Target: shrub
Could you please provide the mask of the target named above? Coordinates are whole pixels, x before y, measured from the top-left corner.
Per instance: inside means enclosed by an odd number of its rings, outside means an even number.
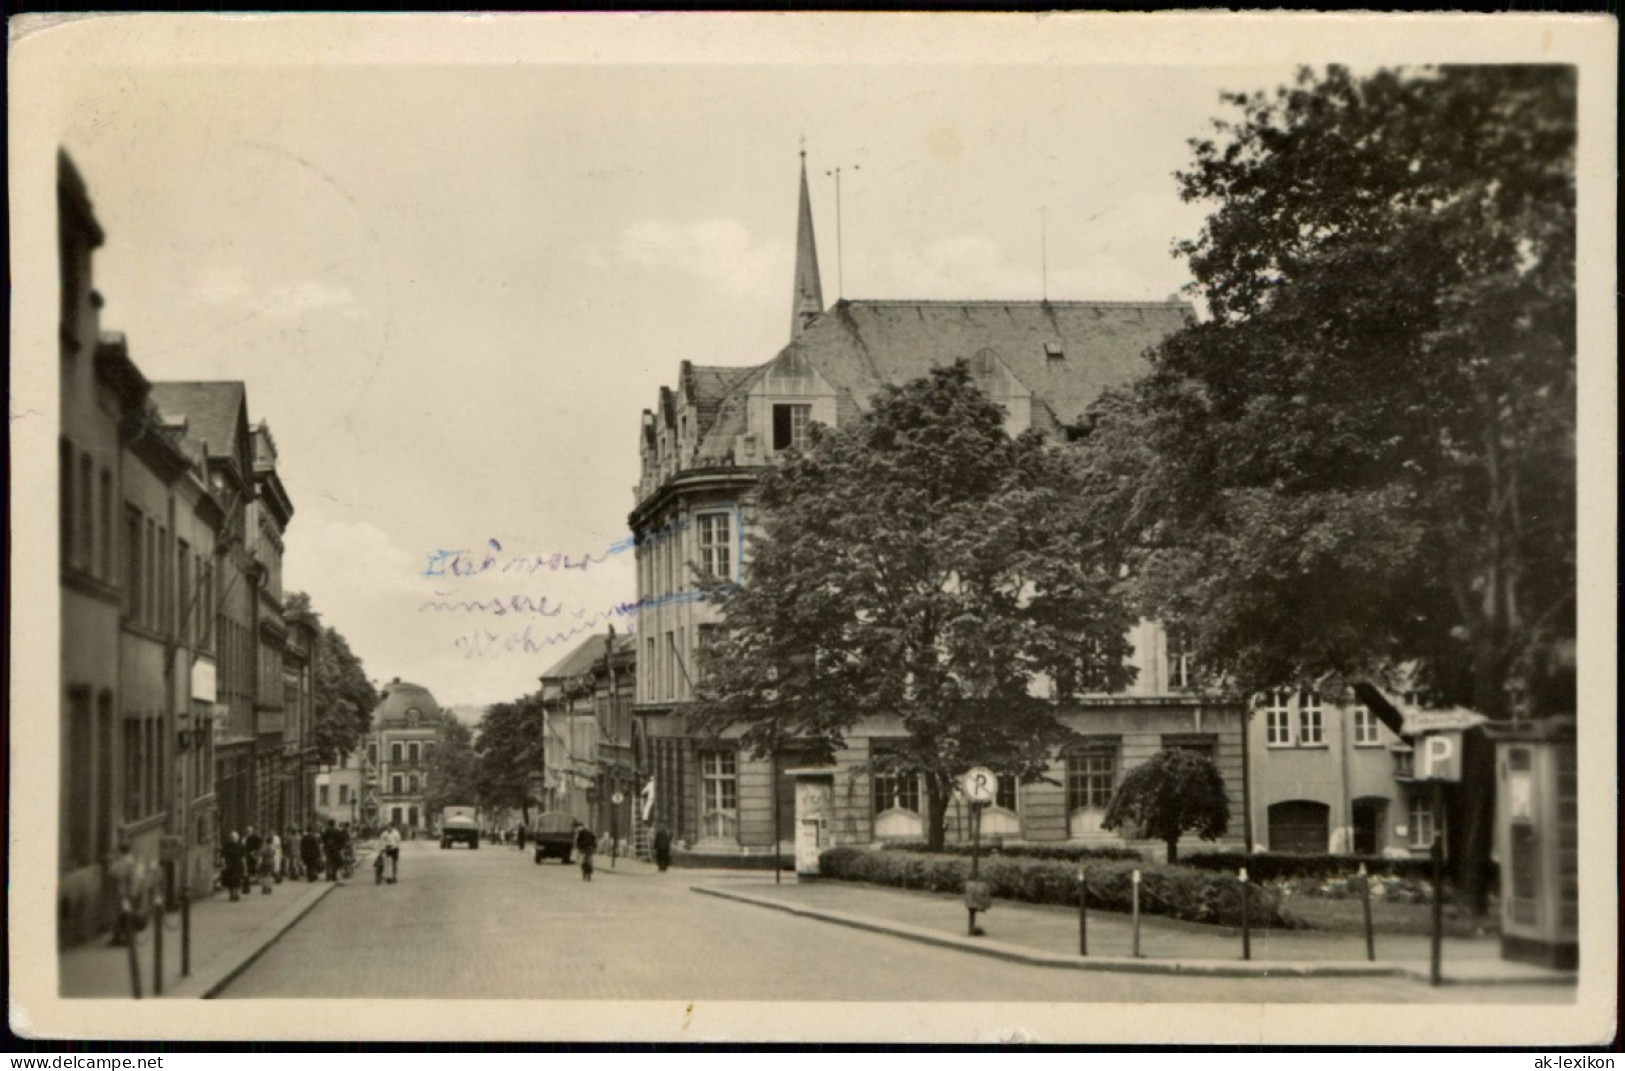
[[[1132,871],[1142,872],[1141,911],[1187,921],[1239,925],[1241,920],[1239,884],[1232,876],[1180,866],[1158,866],[1122,860],[1101,860],[1087,864],[1091,904],[1101,909],[1126,912],[1132,909]],[[970,872],[970,860],[959,855],[914,853],[893,849],[884,851],[849,847],[828,849],[820,856],[820,872],[828,878],[943,893],[961,892]],[[1075,864],[1067,862],[1004,856],[985,859],[979,873],[995,897],[1039,904],[1076,905],[1078,893]],[[1248,902],[1252,925],[1280,927],[1291,925],[1280,911],[1280,897],[1268,889],[1255,889]]]
[[[1138,861],[1144,860],[1141,852],[1131,848],[1116,846],[1090,846],[1074,844],[1006,844],[995,841],[983,841],[980,853],[985,860],[999,856],[1007,857],[1071,861],[1096,859]],[[972,855],[972,844],[950,843],[937,850],[929,849],[923,839],[884,841],[880,846],[882,850],[890,851],[940,854],[968,857]]]
[[[1234,872],[1245,864],[1253,881],[1267,882],[1279,879],[1344,877],[1355,874],[1363,862],[1369,875],[1424,879],[1431,878],[1431,861],[1426,858],[1393,858],[1347,854],[1301,854],[1260,852],[1244,856],[1240,852],[1191,852],[1180,860],[1182,864],[1202,869]]]

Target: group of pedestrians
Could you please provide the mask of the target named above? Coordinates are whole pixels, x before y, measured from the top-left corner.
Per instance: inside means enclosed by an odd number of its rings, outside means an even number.
[[[597,850],[598,838],[586,825],[579,821],[575,821],[572,847],[579,856],[583,880],[591,882],[594,869],[594,856]],[[662,823],[657,823],[652,839],[653,858],[660,872],[666,871],[671,861],[672,836],[668,828]]]
[[[269,895],[274,885],[286,880],[337,881],[342,873],[347,876],[354,863],[354,851],[348,827],[341,827],[333,820],[319,833],[314,826],[307,827],[302,833],[290,828],[285,834],[271,833],[263,836],[252,827],[247,827],[241,838],[236,831],[228,832],[222,846],[221,884],[226,888],[233,902],[250,893],[256,882],[264,895]]]

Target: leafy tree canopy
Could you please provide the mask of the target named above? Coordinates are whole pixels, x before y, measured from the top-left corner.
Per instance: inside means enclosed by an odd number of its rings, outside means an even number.
[[[1184,833],[1195,833],[1206,840],[1214,840],[1228,832],[1230,809],[1222,775],[1210,759],[1186,749],[1164,749],[1128,772],[1112,797],[1101,826],[1112,831],[1132,825],[1140,836],[1165,842],[1170,863],[1177,861],[1177,843]]]
[[[1034,684],[1046,678],[1065,694],[1116,689],[1128,682],[1125,609],[1112,592],[1117,573],[1108,536],[1096,527],[1085,480],[1072,453],[1031,434],[1012,440],[1004,430],[1003,413],[978,387],[963,360],[909,383],[883,389],[866,415],[836,431],[815,427],[808,451],[793,453],[762,480],[747,579],[738,587],[710,580],[704,591],[722,607],[728,636],[704,658],[694,722],[703,732],[742,728],[744,746],[766,755],[790,737],[834,748],[857,719],[875,714],[898,718],[907,738],[874,765],[925,773],[929,797],[928,838],[938,844],[953,778],[974,764],[987,764],[1022,777],[1036,776],[1070,734],[1053,718],[1051,701],[1037,696]]]
[[[380,699],[359,658],[353,654],[342,634],[328,626],[322,626],[307,593],[293,592],[284,600],[285,614],[289,618],[304,617],[318,627],[316,649],[312,654],[314,665],[314,742],[320,763],[335,764],[340,755],[354,752],[370,728],[372,714]]]
[[[473,733],[469,726],[446,714],[442,720],[439,738],[429,758],[426,771],[424,800],[427,811],[433,816],[448,806],[477,805],[480,799],[479,758],[473,748]]]
[[[488,708],[480,725],[475,746],[478,753],[478,793],[482,807],[520,809],[524,822],[529,823],[531,780],[543,771],[544,726],[540,693],[533,693],[515,701],[494,704]]]

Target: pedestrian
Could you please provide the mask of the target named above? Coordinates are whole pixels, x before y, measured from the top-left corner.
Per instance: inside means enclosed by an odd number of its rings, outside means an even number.
[[[259,856],[256,862],[258,875],[260,880],[262,894],[268,895],[272,892],[275,870],[275,852],[272,841],[274,837],[274,833],[270,838],[264,840],[261,846]]]
[[[325,859],[327,880],[331,882],[338,882],[341,857],[341,836],[337,827],[336,821],[329,820],[328,825],[321,838],[321,846]]]
[[[653,848],[655,861],[660,872],[665,872],[669,867],[671,860],[672,835],[664,823],[657,823],[653,839]]]
[[[263,838],[250,826],[246,828],[243,840],[244,856],[244,865],[242,891],[246,896],[251,890],[252,884],[258,869],[260,850],[263,844]]]
[[[222,881],[229,892],[232,903],[238,901],[240,893],[244,886],[245,852],[244,846],[236,831],[231,831],[227,835],[222,847]]]
[[[301,853],[304,869],[309,881],[314,882],[319,881],[322,867],[322,854],[321,843],[313,826],[307,826],[301,840]]]
[[[285,865],[284,846],[284,839],[280,834],[273,832],[270,838],[273,855],[273,877],[275,882],[279,884],[283,881]]]
[[[527,831],[524,824],[519,824],[517,831],[517,847],[522,852],[525,850]]]
[[[380,856],[380,874],[382,866],[382,861],[387,860],[390,872],[387,880],[391,883],[396,883],[398,876],[399,859],[401,839],[399,833],[391,824],[385,831],[381,839]]]
[[[581,856],[581,866],[583,881],[592,881],[593,865],[593,855],[597,846],[597,838],[582,822],[576,821],[573,842],[573,847]]]

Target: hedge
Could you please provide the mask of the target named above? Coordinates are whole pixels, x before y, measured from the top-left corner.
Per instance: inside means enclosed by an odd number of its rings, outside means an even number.
[[[676,850],[672,853],[671,866],[678,868],[755,870],[774,870],[776,856],[770,853],[747,854],[718,852],[696,852]],[[794,853],[786,852],[778,859],[781,869],[792,872],[795,867]]]
[[[1030,844],[1001,844],[984,841],[980,850],[983,858],[1008,857],[1074,861],[1090,859],[1140,861],[1144,858],[1138,850],[1120,846],[1089,846],[1074,844],[1040,845]],[[945,844],[939,849],[928,849],[923,839],[881,842],[881,849],[889,851],[904,851],[926,854],[941,854],[969,857],[972,853],[972,845],[957,842]]]
[[[1432,862],[1427,857],[1391,858],[1380,856],[1345,854],[1298,854],[1271,852],[1257,852],[1246,856],[1236,852],[1207,851],[1180,855],[1180,864],[1202,869],[1234,872],[1245,864],[1253,881],[1269,881],[1280,879],[1345,877],[1356,873],[1363,862],[1369,875],[1426,880],[1431,878]]]
[[[1127,912],[1132,908],[1132,871],[1142,872],[1141,912],[1195,922],[1240,925],[1241,918],[1238,882],[1231,876],[1179,866],[1162,866],[1119,860],[1101,860],[1087,864],[1091,905],[1104,910]],[[970,860],[960,856],[844,847],[827,849],[819,858],[822,877],[942,893],[960,893],[969,876]],[[1077,868],[1073,863],[1040,859],[993,857],[982,861],[979,879],[990,884],[993,897],[1040,904],[1075,905],[1078,897]],[[1269,890],[1255,888],[1248,902],[1252,925],[1285,928],[1292,924],[1282,913],[1280,898]]]

